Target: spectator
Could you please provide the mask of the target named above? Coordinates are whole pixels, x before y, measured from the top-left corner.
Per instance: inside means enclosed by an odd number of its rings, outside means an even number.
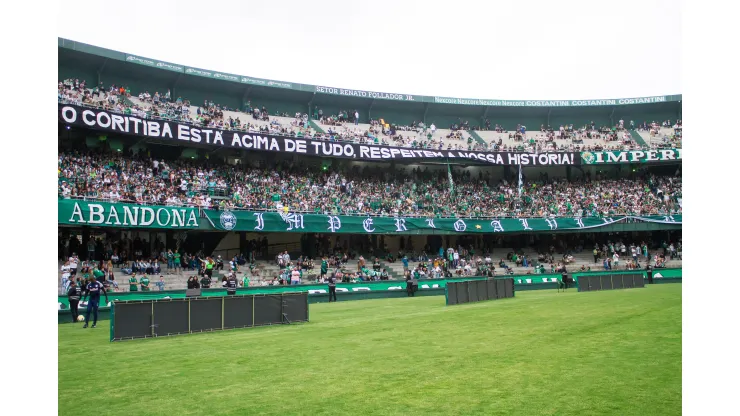
[[[187,285],[187,289],[195,289],[200,288],[200,284],[196,276],[191,276],[188,278]]]
[[[142,278],[140,280],[141,290],[142,292],[149,291],[150,291],[150,281],[147,275],[145,273]]]

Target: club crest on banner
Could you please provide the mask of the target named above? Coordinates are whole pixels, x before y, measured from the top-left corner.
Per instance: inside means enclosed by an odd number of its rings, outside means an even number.
[[[231,230],[236,227],[237,219],[235,215],[230,211],[223,211],[220,216],[220,223],[222,227],[226,230]]]
[[[467,229],[467,225],[462,219],[458,219],[454,224],[454,227],[455,231],[459,232],[463,232]]]

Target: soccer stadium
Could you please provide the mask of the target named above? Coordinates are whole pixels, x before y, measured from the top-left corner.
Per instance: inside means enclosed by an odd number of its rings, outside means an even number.
[[[225,73],[58,38],[58,397],[60,414],[207,414],[228,415],[283,414],[616,415],[681,414],[682,194],[682,96],[678,95],[561,100],[475,99],[350,89]],[[98,371],[83,371],[78,364],[93,356],[102,363]],[[96,394],[81,394],[81,386],[93,387]]]

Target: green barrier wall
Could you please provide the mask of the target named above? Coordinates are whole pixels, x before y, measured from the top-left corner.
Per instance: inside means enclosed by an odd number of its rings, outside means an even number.
[[[339,289],[347,289],[346,293],[338,289],[337,296],[338,301],[401,297],[406,297],[405,281],[384,281],[336,284]],[[562,276],[558,274],[543,274],[539,275],[528,275],[496,276],[501,277],[513,278],[516,291],[531,290],[556,289]],[[185,298],[185,290],[134,292],[109,292],[109,300],[125,301],[169,298]],[[327,284],[303,284],[288,286],[261,286],[237,289],[237,294],[264,294],[316,290],[323,290],[328,292]],[[445,294],[446,283],[450,281],[485,280],[485,277],[466,277],[449,279],[427,279],[419,280],[419,289],[415,296],[436,296]],[[654,273],[660,273],[661,277],[653,279],[657,283],[666,283],[681,282],[682,269],[660,269]],[[65,309],[58,311],[58,323],[70,322],[67,296],[58,296],[58,302],[65,304]],[[309,294],[309,303],[318,303],[328,301],[328,293]],[[226,296],[226,289],[206,289],[202,290],[202,296]],[[99,320],[109,320],[109,308],[102,305],[99,309]],[[595,275],[614,272],[583,272],[572,274],[573,278],[577,283],[577,277],[585,275]],[[80,306],[80,313],[85,314],[85,308]],[[401,287],[391,291],[391,287]],[[439,285],[435,289],[432,285]]]
[[[653,279],[682,279],[682,269],[657,269],[653,271]]]
[[[264,294],[301,291],[320,290],[328,291],[327,284],[303,284],[299,285],[277,286],[259,286],[237,289],[237,294]],[[162,291],[154,290],[149,292],[109,292],[108,296],[111,301],[115,299],[122,301],[138,300],[161,299],[168,296],[172,298],[185,298],[185,290]],[[378,281],[351,283],[337,283],[338,293],[344,288],[351,292],[366,291],[388,291],[393,287],[401,287],[405,292],[405,281],[395,280],[391,281]],[[504,276],[513,278],[516,285],[535,285],[546,284],[556,287],[561,274],[540,274],[538,275],[524,275]],[[448,281],[482,280],[486,277],[467,277],[463,278],[443,279],[419,279],[419,288],[424,290],[424,285],[428,285],[430,289],[435,285],[442,289],[446,287]],[[226,296],[226,290],[219,288],[214,289],[206,289],[202,290],[202,296]],[[67,296],[58,296],[58,301],[68,307]],[[368,290],[361,289],[366,287]]]
[[[265,294],[317,290],[329,291],[327,284],[302,284],[300,285],[274,286],[259,286],[237,289],[237,294]],[[155,291],[146,292],[111,292],[107,295],[110,301],[117,299],[121,301],[142,300],[161,299],[165,297],[176,298],[185,298],[185,290],[161,291]],[[405,281],[382,281],[351,283],[337,283],[338,293],[343,293],[340,289],[346,289],[350,292],[390,291],[392,287],[402,287],[398,290],[405,291]],[[448,280],[444,279],[426,279],[418,281],[421,290],[425,284],[431,288],[436,284],[443,290]],[[226,289],[202,289],[202,296],[227,296]],[[465,279],[448,279],[453,281],[458,280],[477,280],[486,279],[482,277],[470,277]],[[66,296],[59,296],[58,301],[64,304],[69,305]]]
[[[682,279],[682,269],[653,269],[653,279]],[[572,274],[573,279],[577,282],[580,276],[587,276],[605,274],[613,274],[634,273],[639,271],[618,270],[620,271],[601,271],[581,272],[577,272]],[[647,279],[647,275],[645,270],[641,270],[643,278]]]

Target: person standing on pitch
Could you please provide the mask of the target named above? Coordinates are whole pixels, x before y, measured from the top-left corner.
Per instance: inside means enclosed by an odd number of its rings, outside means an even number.
[[[82,291],[80,287],[76,285],[74,279],[69,281],[69,289],[67,293],[69,303],[72,316],[72,321],[76,322],[78,315],[79,317],[78,307],[81,296]]]
[[[329,295],[329,302],[332,302],[332,297],[335,303],[337,301],[336,294],[336,280],[337,280],[334,274],[331,274],[328,279]]]
[[[91,311],[93,314],[93,323],[92,328],[96,327],[98,316],[98,310],[101,290],[105,296],[106,304],[108,303],[108,296],[102,284],[91,277],[88,281],[83,298],[83,302],[87,296],[90,300],[88,301],[84,328],[88,327],[89,320]]]

